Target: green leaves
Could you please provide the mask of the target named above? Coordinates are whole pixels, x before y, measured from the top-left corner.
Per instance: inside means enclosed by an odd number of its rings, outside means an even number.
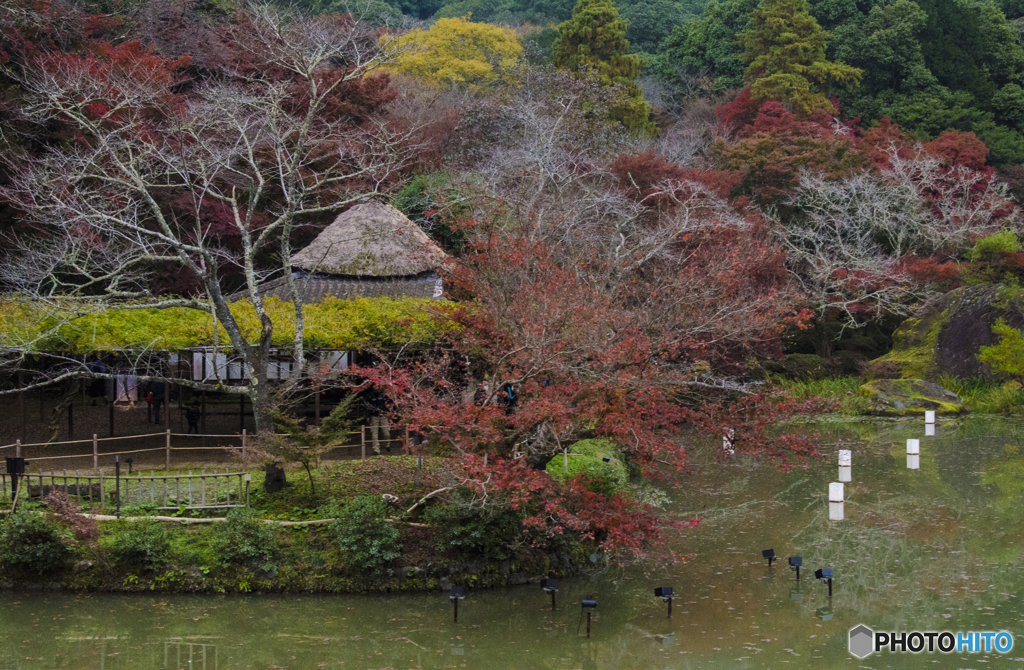
[[[741,35],[740,39],[746,50],[742,58],[749,63],[743,75],[748,82],[752,82],[751,93],[755,100],[777,100],[789,106],[799,116],[805,116],[817,109],[832,109],[832,105],[826,97],[832,85],[850,86],[859,84],[862,71],[844,64],[829,62],[825,56],[826,33],[809,13],[807,0],[764,0],[751,16],[752,28]]]

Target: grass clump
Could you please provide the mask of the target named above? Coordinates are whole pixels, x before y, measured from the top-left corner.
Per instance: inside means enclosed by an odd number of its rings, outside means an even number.
[[[859,390],[864,381],[859,377],[849,376],[812,380],[791,380],[779,378],[772,379],[775,389],[797,399],[808,399],[817,398],[836,402],[839,406],[838,412],[842,414],[857,415],[866,414],[870,407],[870,400],[859,395]]]
[[[234,508],[228,514],[224,523],[216,524],[210,544],[213,554],[221,565],[226,568],[237,566],[255,568],[266,571],[272,571],[276,566],[276,561],[279,551],[274,527],[263,522],[260,513],[248,508]]]
[[[101,540],[101,544],[107,551],[116,564],[122,567],[155,570],[165,565],[170,557],[170,539],[166,530],[159,521],[149,519],[137,521],[121,521],[116,523],[112,533]]]
[[[989,382],[982,378],[963,379],[944,374],[939,380],[939,384],[945,388],[956,393],[971,412],[986,414],[1012,414],[1021,412],[1024,408],[1024,388],[1018,383],[1012,382],[1002,385]]]

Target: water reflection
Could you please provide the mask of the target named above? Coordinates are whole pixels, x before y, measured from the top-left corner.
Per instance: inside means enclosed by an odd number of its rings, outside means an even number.
[[[467,594],[456,625],[446,593],[352,597],[282,596],[278,597],[80,596],[45,593],[0,593],[0,668],[319,668],[674,668],[847,667],[846,632],[859,623],[886,630],[1024,630],[1022,551],[1024,547],[1024,425],[1019,421],[976,418],[939,426],[939,434],[926,442],[917,471],[904,468],[906,439],[920,437],[920,424],[864,422],[818,426],[824,443],[851,449],[858,466],[844,493],[845,520],[829,522],[827,484],[835,474],[836,458],[785,473],[741,458],[719,465],[695,446],[694,470],[672,494],[672,512],[680,518],[703,517],[700,528],[674,533],[670,548],[697,556],[685,564],[604,573],[560,583],[556,611],[540,586]],[[863,667],[965,666],[959,656],[923,655],[918,657],[872,656],[855,664]],[[783,563],[767,568],[760,550],[772,546],[779,556],[803,556],[802,580]],[[581,599],[595,594],[599,600],[587,640]],[[673,584],[675,600],[671,619],[652,588]],[[834,568],[834,597],[811,575],[821,566]],[[1021,663],[996,654],[977,655],[967,660],[1012,667]]]

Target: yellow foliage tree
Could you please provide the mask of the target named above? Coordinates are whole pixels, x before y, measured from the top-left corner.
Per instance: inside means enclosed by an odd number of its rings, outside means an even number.
[[[388,67],[391,71],[405,73],[444,88],[464,88],[473,91],[487,90],[500,81],[514,66],[523,53],[523,48],[513,29],[469,21],[468,17],[456,19],[442,18],[427,30],[415,29],[393,41],[393,48],[409,50]]]

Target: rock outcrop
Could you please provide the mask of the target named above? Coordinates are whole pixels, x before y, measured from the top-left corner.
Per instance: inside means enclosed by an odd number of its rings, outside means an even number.
[[[995,382],[994,375],[975,358],[981,347],[995,344],[998,339],[992,332],[992,327],[1000,317],[1010,325],[1019,328],[1024,327],[1024,289],[990,284],[984,284],[954,290],[926,302],[914,316],[905,320],[893,335],[894,347],[889,353],[876,360],[897,363],[904,378],[937,380],[942,373],[961,378],[985,377]]]
[[[919,379],[883,379],[864,384],[860,389],[860,394],[871,400],[871,414],[885,416],[905,416],[921,414],[927,410],[933,410],[940,414],[958,414],[965,411],[959,397],[954,393],[934,383]]]

